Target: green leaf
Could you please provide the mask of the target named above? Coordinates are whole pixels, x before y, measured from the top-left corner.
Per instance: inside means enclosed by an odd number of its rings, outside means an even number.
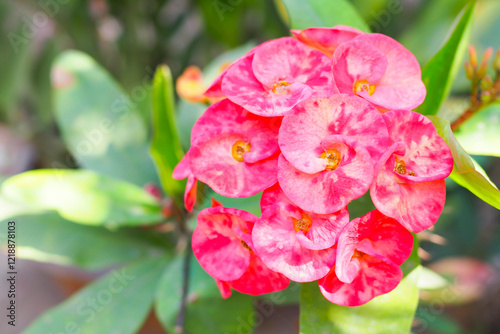
[[[45,170],[41,169],[27,172],[14,176],[4,182],[0,188],[0,194],[11,201],[23,204],[30,212],[35,208],[49,210],[55,210],[64,218],[77,223],[92,225],[98,225],[113,228],[120,226],[127,226],[156,224],[162,220],[161,208],[157,200],[151,196],[138,186],[89,171],[81,170],[59,170],[51,169]]]
[[[255,319],[251,297],[234,292],[230,298],[223,300],[214,280],[206,273],[191,253],[188,302],[185,317],[185,325],[186,333],[216,333],[235,334],[243,332],[248,333],[252,332]],[[156,300],[156,315],[168,332],[174,332],[175,323],[179,312],[181,301],[183,264],[185,260],[184,256],[178,258],[169,265],[159,285]]]
[[[364,305],[356,307],[345,307],[334,304],[325,299],[319,290],[317,282],[303,284],[301,299],[300,334],[366,334],[409,333],[418,302],[418,292],[417,283],[420,266],[405,277],[395,290],[387,294],[375,298]]]
[[[422,290],[435,290],[444,288],[448,286],[449,282],[443,277],[432,270],[426,267],[421,268],[420,276],[418,282],[418,288]]]
[[[40,214],[16,216],[10,220],[16,221],[18,257],[41,262],[75,266],[91,270],[97,270],[121,263],[141,258],[149,258],[161,255],[168,251],[168,245],[146,231],[135,229],[120,229],[116,231],[110,231],[104,227],[85,226],[67,221],[54,212],[48,212]]]
[[[476,1],[471,1],[464,9],[460,19],[458,21],[449,38],[443,46],[426,65],[422,68],[422,78],[427,90],[427,95],[423,104],[416,109],[419,113],[426,115],[435,115],[438,111],[441,105],[449,95],[454,80],[461,65],[464,54],[466,50],[471,30],[474,14],[475,5]]]
[[[466,188],[482,200],[500,210],[500,192],[497,187],[493,184],[484,171],[465,151],[458,142],[451,130],[449,121],[437,116],[431,116],[429,117],[437,129],[439,134],[448,144],[452,153],[454,161],[453,171],[449,177],[457,183]]]
[[[149,86],[137,86],[135,90],[136,94],[130,96],[126,95],[105,70],[86,54],[76,51],[66,51],[57,58],[52,69],[54,103],[56,119],[64,140],[71,153],[81,167],[131,182],[141,186],[149,182],[157,182],[157,177],[152,160],[149,155],[149,138],[148,127],[137,108],[140,100],[149,98]],[[54,163],[54,168],[68,163],[64,162]]]
[[[155,162],[162,185],[166,193],[182,201],[182,195],[184,190],[183,183],[172,178],[172,171],[184,155],[177,131],[175,117],[175,101],[173,87],[172,76],[170,70],[167,66],[160,66],[157,70],[153,82],[153,126],[154,130],[152,143],[150,148],[152,156]]]
[[[455,133],[456,137],[464,149],[470,154],[495,156],[500,157],[500,103],[494,103],[480,110],[473,116],[461,125],[459,129]]]
[[[310,0],[306,1],[302,0],[276,0],[278,9],[285,22],[289,23],[292,29],[304,29],[312,27],[331,27],[337,25],[347,25],[369,33],[369,27],[360,16],[353,5],[349,1],[343,0]],[[283,6],[287,9],[285,13]]]
[[[87,286],[59,305],[46,312],[27,328],[23,334],[58,333],[105,334],[113,333],[128,334],[137,333],[150,311],[158,283],[166,263],[166,258],[155,258],[136,262],[121,269],[115,270]]]
[[[256,299],[270,302],[275,305],[281,305],[300,304],[301,284],[290,280],[289,286],[284,290],[262,295],[256,297]]]
[[[371,199],[369,192],[367,192],[361,197],[353,201],[352,201],[348,204],[348,208],[349,216],[351,220],[362,216],[375,209],[375,207]]]
[[[420,4],[418,15],[412,15],[411,22],[398,36],[397,40],[413,53],[420,63],[424,64],[429,61],[436,52],[443,45],[443,41],[449,34],[450,27],[453,26],[455,20],[460,13],[470,0],[449,0],[447,1],[430,1]]]
[[[418,240],[414,234],[415,241],[412,253],[408,259],[402,266],[404,276],[398,287],[389,293],[377,297],[363,305],[355,307],[347,307],[334,304],[330,302],[321,294],[317,282],[303,284],[301,293],[300,334],[375,334],[398,333],[409,333],[418,304],[418,289],[417,285],[421,268],[417,252],[418,248]]]

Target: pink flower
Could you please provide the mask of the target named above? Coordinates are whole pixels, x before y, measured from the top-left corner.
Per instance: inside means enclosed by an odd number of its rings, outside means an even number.
[[[324,248],[335,243],[339,231],[348,220],[348,214],[346,209],[326,217],[307,213],[289,202],[279,202],[266,208],[261,217],[256,223],[252,235],[252,241],[256,253],[270,269],[281,273],[290,279],[299,282],[307,282],[316,280],[326,275],[335,261],[335,248]],[[277,197],[283,196],[275,193],[268,196]]]
[[[254,54],[242,59],[229,68],[222,80],[222,92],[230,100],[255,114],[265,116],[280,116],[285,114],[302,101],[312,96],[330,96],[333,92],[333,81],[330,61],[325,55],[318,51],[310,48],[290,37],[286,37],[270,41],[261,45],[256,49]]]
[[[262,117],[249,113],[241,107],[226,99],[210,106],[193,127],[191,139],[192,144],[189,155],[190,163],[190,169],[197,179],[205,183],[218,193],[228,197],[245,197],[253,195],[273,185],[277,180],[277,163],[279,148],[277,139],[281,118],[272,117],[268,118]]]
[[[266,267],[262,260],[252,252],[251,255],[250,265],[243,275],[239,279],[232,281],[222,281],[216,280],[220,291],[223,298],[227,298],[231,296],[231,288],[241,293],[253,295],[258,295],[275,292],[286,289],[288,287],[290,280],[281,274],[273,271]]]
[[[282,275],[269,270],[255,254],[253,250],[251,235],[257,217],[247,212],[241,210],[217,206],[203,210],[198,214],[197,227],[193,233],[192,244],[194,255],[207,273],[216,279],[222,294],[224,298],[229,297],[230,293],[229,287],[241,292],[254,295],[268,293],[285,289],[290,281]]]
[[[421,69],[413,54],[392,38],[381,34],[373,33],[361,35],[340,45],[332,56],[332,68],[335,84],[340,93],[355,94],[370,102],[378,108],[386,110],[403,109],[412,109],[420,105],[425,100],[426,90],[421,78]]]
[[[433,225],[439,217],[443,209],[446,197],[446,188],[444,180],[451,172],[453,168],[453,159],[449,148],[444,140],[438,135],[434,126],[428,118],[412,111],[405,110],[389,111],[384,115],[391,139],[394,143],[379,161],[376,166],[376,176],[370,191],[373,202],[378,210],[388,216],[396,219],[410,231],[417,233]]]
[[[451,173],[453,166],[453,159],[449,148],[446,143],[437,133],[436,129],[428,118],[415,112],[404,110],[386,112],[383,116],[386,122],[393,144],[376,165],[376,176],[370,191],[371,197],[377,209],[384,214],[397,220],[410,231],[417,233],[431,226],[437,221],[444,206],[446,194],[446,189],[444,179]]]
[[[389,145],[389,139],[386,126],[380,112],[367,102],[357,97],[340,94],[326,98],[311,99],[295,107],[293,112],[284,117],[279,136],[279,142],[282,153],[279,162],[278,177],[281,187],[290,200],[305,210],[321,214],[336,212],[347,205],[351,200],[361,197],[370,187],[373,177],[373,165]]]
[[[318,27],[301,30],[291,30],[291,32],[295,38],[308,46],[318,50],[324,53],[331,58],[337,47],[342,43],[350,40],[365,33],[359,30],[348,26],[338,25],[331,28],[323,27]]]
[[[229,69],[244,61],[249,58],[252,59],[255,51],[259,46],[257,46],[241,57],[236,60],[220,73],[218,75],[211,84],[206,90],[203,95],[209,98],[220,98],[224,97],[222,90],[222,80],[226,75]]]
[[[189,151],[181,160],[178,164],[173,171],[172,177],[177,180],[181,180],[187,178],[187,182],[184,195],[184,204],[187,211],[191,212],[196,202],[197,194],[197,180],[191,171],[189,164]]]
[[[301,210],[298,207],[298,210],[304,218],[302,222],[311,223],[310,227],[305,226],[305,228],[301,229],[294,226],[296,233],[297,242],[305,248],[313,250],[318,250],[330,248],[337,242],[338,235],[342,229],[349,221],[349,217],[347,208],[343,208],[338,212],[334,214],[324,215],[319,215],[314,213]],[[278,183],[263,192],[261,199],[261,211],[263,212],[269,207],[277,203],[281,203],[295,205],[283,192]],[[290,230],[290,224],[285,224],[286,230]],[[300,218],[297,222],[301,222]]]
[[[376,210],[365,215],[350,222],[344,229],[339,238],[337,249],[337,259],[335,267],[323,278],[319,282],[320,289],[325,298],[334,303],[346,306],[357,306],[365,303],[377,296],[392,291],[400,282],[403,274],[399,266],[410,256],[413,245],[413,236],[395,220],[385,216]]]

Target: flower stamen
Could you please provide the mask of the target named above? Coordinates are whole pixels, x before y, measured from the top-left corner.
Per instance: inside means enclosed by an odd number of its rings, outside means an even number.
[[[252,250],[245,241],[242,240],[240,241],[243,247],[251,251],[252,251]]]
[[[243,157],[244,153],[250,152],[251,148],[251,144],[240,140],[238,140],[232,147],[232,157],[239,162],[243,162],[244,161]]]
[[[396,158],[395,164],[394,171],[402,175],[405,175],[407,171],[404,160],[399,160]]]
[[[326,151],[321,154],[320,158],[328,160],[327,161],[326,170],[332,171],[336,169],[340,164],[341,160],[341,156],[340,152],[334,149],[331,149]]]
[[[353,255],[352,258],[356,258],[360,259],[364,257],[365,253],[361,252],[357,250],[355,250]]]
[[[279,95],[283,95],[287,93],[288,91],[286,87],[292,84],[285,81],[281,81],[276,83],[275,83],[273,87],[272,92]]]
[[[357,81],[356,81],[353,87],[353,91],[355,95],[356,94],[363,91],[367,92],[370,96],[374,94],[375,90],[375,85],[371,84],[369,84],[367,80],[359,80]]]
[[[312,225],[312,220],[307,214],[303,213],[302,212],[302,217],[303,218],[299,219],[292,218],[295,231],[297,232],[302,230],[304,234],[307,234],[310,229]]]

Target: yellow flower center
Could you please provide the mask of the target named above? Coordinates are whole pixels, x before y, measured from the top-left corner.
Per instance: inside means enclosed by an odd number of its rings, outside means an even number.
[[[341,156],[340,152],[334,149],[330,149],[322,153],[320,157],[327,160],[327,163],[326,170],[332,171],[336,169],[339,165],[341,161]]]
[[[375,85],[371,84],[369,84],[367,80],[359,80],[355,82],[353,89],[354,94],[356,94],[363,91],[366,91],[370,96],[374,94],[375,90]]]
[[[360,259],[364,257],[365,253],[361,252],[357,250],[355,250],[353,255],[352,258],[356,258]]]
[[[288,92],[286,87],[292,84],[285,81],[281,81],[274,84],[272,91],[277,94],[282,95],[286,94]]]
[[[307,234],[310,229],[312,225],[312,220],[307,214],[303,213],[302,212],[302,217],[303,218],[299,219],[292,218],[294,226],[294,228],[296,232],[301,231],[305,234]]]
[[[232,154],[233,158],[239,162],[243,162],[244,161],[243,157],[243,153],[250,152],[251,148],[251,144],[240,140],[238,140],[232,147]]]
[[[404,175],[408,173],[409,176],[416,176],[415,172],[412,171],[408,169],[407,168],[404,160],[398,160],[396,157],[394,171],[402,175]]]
[[[402,175],[405,175],[407,171],[406,169],[405,162],[404,160],[399,160],[396,158],[394,170],[398,173]]]

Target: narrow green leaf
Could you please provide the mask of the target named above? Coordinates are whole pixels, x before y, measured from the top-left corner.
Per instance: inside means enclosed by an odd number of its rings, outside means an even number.
[[[500,192],[497,187],[493,184],[484,171],[467,153],[461,146],[451,130],[449,121],[437,116],[429,116],[431,120],[436,127],[439,134],[448,144],[452,153],[454,161],[453,171],[450,176],[452,180],[470,191],[482,200],[500,210]]]
[[[127,226],[155,224],[163,219],[158,201],[136,185],[101,175],[91,171],[79,170],[59,170],[51,169],[45,170],[41,169],[27,172],[14,176],[4,182],[0,188],[0,194],[11,201],[23,204],[29,212],[36,208],[48,210],[55,210],[64,218],[77,223],[104,226],[110,228],[121,226]]]
[[[107,175],[122,179],[142,186],[149,182],[157,182],[157,175],[148,152],[149,130],[141,114],[137,109],[140,100],[150,98],[150,87],[142,85],[135,87],[135,95],[128,97],[105,70],[86,54],[76,51],[66,51],[56,59],[52,69],[53,95],[56,119],[64,140],[70,152],[80,166]],[[59,168],[70,164],[67,160],[54,163],[53,167]]]
[[[161,255],[168,251],[168,245],[160,241],[147,231],[123,228],[116,231],[110,231],[104,227],[85,226],[73,223],[62,218],[55,212],[47,212],[39,214],[14,216],[11,220],[16,222],[18,253],[20,258],[41,262],[53,263],[63,265],[77,266],[85,269],[94,270],[103,269],[110,266],[141,258],[149,258]]]
[[[422,69],[422,78],[427,90],[427,95],[423,104],[415,110],[425,115],[435,115],[438,111],[441,105],[449,95],[453,82],[462,63],[463,57],[466,50],[472,26],[476,1],[470,1],[464,9],[460,18],[457,22],[450,36],[444,45]]]
[[[252,333],[255,319],[251,295],[243,295],[233,291],[233,295],[227,299],[222,298],[214,280],[200,266],[195,258],[191,256],[188,303],[185,318],[185,325],[186,333],[223,333],[227,334]],[[156,297],[156,315],[167,331],[173,333],[181,302],[181,294],[183,281],[182,277],[184,258],[180,256],[171,263],[166,270],[159,285]]]
[[[460,126],[460,127],[455,133],[457,139],[463,147],[469,154],[495,156],[500,157],[500,103],[494,103],[482,109]]]
[[[28,334],[53,333],[108,334],[112,333],[133,334],[137,332],[150,312],[158,282],[166,264],[166,258],[155,258],[131,264],[121,269],[115,270],[87,286],[59,305],[46,312],[27,328],[23,333]]]
[[[183,190],[183,183],[172,178],[172,171],[183,156],[183,151],[180,142],[175,121],[175,102],[173,84],[170,69],[166,66],[160,66],[156,72],[153,83],[153,126],[154,130],[152,144],[150,150],[153,158],[155,162],[160,179],[165,192],[177,199],[182,198]]]
[[[417,252],[418,248],[418,240],[414,234],[414,248],[409,258],[402,266],[404,276],[397,288],[387,294],[379,296],[364,305],[353,307],[346,307],[337,305],[330,302],[321,294],[317,282],[303,284],[301,293],[300,334],[375,334],[398,333],[409,333],[418,304],[418,289],[417,285],[421,267]]]
[[[470,0],[450,0],[448,1],[431,1],[421,4],[418,15],[412,16],[412,23],[405,28],[398,36],[397,40],[412,52],[422,65],[430,60],[443,44],[443,40],[449,35],[449,31],[457,17]]]
[[[290,28],[300,30],[312,27],[331,27],[337,25],[347,25],[369,33],[369,27],[356,10],[354,6],[349,1],[343,0],[310,0],[306,1],[302,0],[276,0],[278,9],[284,21],[290,24]],[[284,10],[286,7],[286,13]]]

